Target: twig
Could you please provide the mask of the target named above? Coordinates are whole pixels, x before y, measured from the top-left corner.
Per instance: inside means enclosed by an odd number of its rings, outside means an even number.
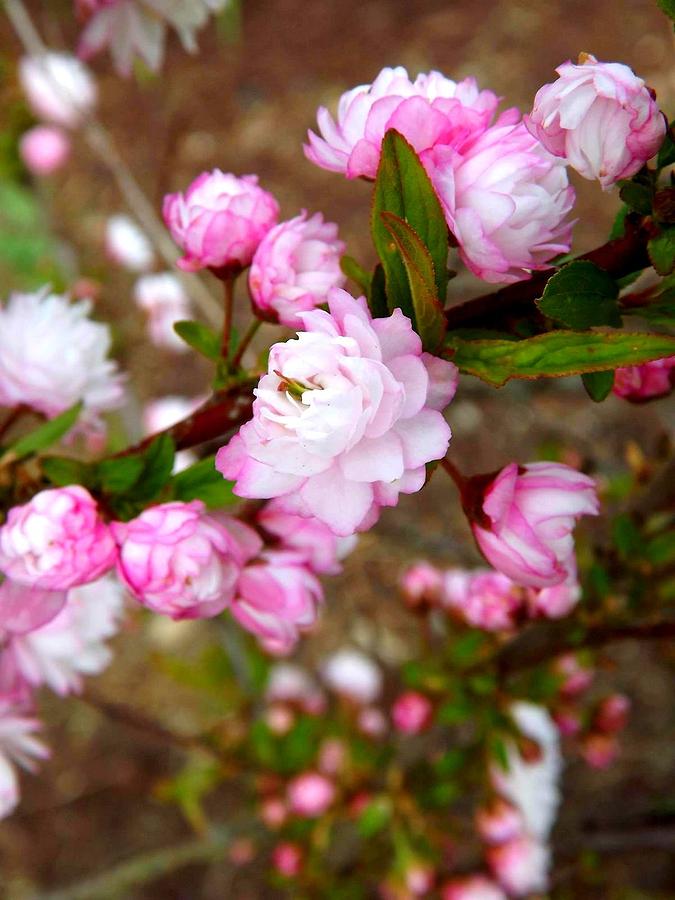
[[[235,355],[232,361],[231,366],[232,371],[236,372],[240,365],[244,354],[258,330],[262,324],[262,321],[258,319],[253,319],[247,330],[244,334],[240,341]]]
[[[223,306],[223,320],[221,350],[221,354],[226,363],[229,359],[232,328],[235,277],[223,278],[224,305]]]

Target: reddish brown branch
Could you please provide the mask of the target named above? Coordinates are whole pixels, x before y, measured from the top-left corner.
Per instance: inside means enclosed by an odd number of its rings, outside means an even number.
[[[494,292],[483,295],[448,309],[445,314],[449,328],[468,327],[494,328],[500,319],[533,312],[534,300],[540,297],[548,280],[558,270],[551,268],[534,274],[530,279],[512,284]],[[647,241],[654,234],[650,219],[630,216],[626,219],[625,235],[577,258],[588,260],[607,271],[613,277],[618,279],[649,266],[650,262],[647,251]]]

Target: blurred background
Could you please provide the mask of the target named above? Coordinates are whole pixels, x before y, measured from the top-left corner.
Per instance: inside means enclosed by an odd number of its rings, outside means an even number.
[[[372,79],[382,67],[402,64],[414,73],[434,68],[457,80],[469,75],[525,111],[558,64],[587,50],[601,59],[627,63],[656,89],[661,106],[672,115],[675,110],[675,58],[672,28],[652,0],[531,0],[242,0],[199,36],[199,54],[188,56],[172,35],[161,76],[124,81],[103,55],[92,63],[101,88],[100,116],[157,211],[166,192],[184,188],[200,171],[216,167],[239,174],[258,173],[262,186],[278,196],[285,219],[305,208],[338,222],[350,254],[369,266],[375,257],[367,231],[370,187],[318,169],[305,160],[300,146],[320,104],[332,109],[343,90]],[[36,777],[23,778],[24,800],[14,816],[0,824],[0,895],[14,900],[76,881],[131,855],[185,838],[191,830],[165,788],[183,762],[182,750],[105,712],[106,701],[126,704],[177,730],[189,732],[228,721],[226,697],[197,695],[169,659],[196,668],[209,639],[209,622],[175,624],[154,618],[147,628],[133,618],[115,641],[116,661],[104,676],[92,681],[86,698],[46,702],[47,738],[54,754]],[[617,665],[600,676],[633,698],[634,710],[619,761],[605,772],[591,772],[579,761],[568,766],[563,779],[564,803],[554,837],[558,873],[553,897],[675,897],[675,714],[672,693],[674,659],[632,644],[611,651]],[[592,451],[605,477],[620,476],[637,453],[653,454],[675,423],[672,401],[635,408],[612,396],[600,406],[590,403],[577,378],[535,387],[513,382],[498,392],[466,379],[449,411],[453,458],[466,472],[489,471],[514,458],[524,462],[546,454],[582,466]],[[347,562],[343,575],[327,581],[327,602],[318,632],[300,646],[299,657],[311,661],[348,642],[396,667],[416,653],[414,632],[395,587],[399,573],[422,555],[444,565],[478,563],[451,481],[436,475],[432,488],[388,511]],[[209,368],[191,355],[177,357],[150,345],[131,295],[131,276],[106,264],[101,250],[106,217],[125,208],[105,168],[76,138],[74,159],[62,174],[43,186],[29,223],[54,240],[67,272],[97,281],[97,315],[113,323],[116,356],[128,373],[136,406],[167,393],[195,395],[208,389]],[[224,862],[191,866],[124,897],[197,900],[281,897],[260,880],[254,868]],[[10,145],[26,114],[15,74],[21,50],[5,18],[0,19],[0,123],[5,184],[15,176]],[[575,253],[605,242],[620,199],[571,174],[579,193]],[[16,211],[0,203],[0,270],[2,294],[54,277],[29,250],[6,252],[16,231]],[[53,47],[74,48],[78,30],[68,0],[26,3],[45,40]],[[576,884],[570,860],[578,854],[587,830],[626,827],[626,841],[589,860],[590,883]],[[237,814],[241,787],[234,778],[208,799],[208,811],[218,821]],[[482,292],[480,284],[463,275],[451,282],[451,295],[458,301]],[[643,846],[642,826],[664,823],[663,846]]]

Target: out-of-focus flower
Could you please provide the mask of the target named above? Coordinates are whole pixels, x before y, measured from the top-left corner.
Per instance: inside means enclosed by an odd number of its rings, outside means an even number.
[[[355,548],[358,538],[354,535],[347,537],[339,537],[325,524],[316,518],[299,516],[286,512],[282,501],[272,500],[264,506],[258,515],[257,520],[264,530],[279,539],[280,548],[292,551],[303,556],[306,562],[313,571],[319,574],[337,574],[342,570],[341,561]]]
[[[476,814],[476,828],[483,841],[489,844],[500,844],[521,834],[524,829],[524,821],[520,812],[511,804],[498,797],[494,797],[488,806],[481,807]]]
[[[457,569],[452,569],[444,573],[442,586],[441,605],[450,610],[470,625],[474,627],[490,631],[510,630],[515,626],[517,614],[522,607],[524,591],[509,578],[501,573],[487,570],[477,570],[473,572]]]
[[[593,728],[601,732],[612,734],[621,731],[625,728],[631,706],[631,701],[627,696],[620,694],[613,694],[606,697],[598,704],[593,717]]]
[[[326,685],[336,693],[348,698],[354,702],[365,706],[374,702],[380,695],[382,688],[382,674],[378,666],[367,656],[361,652],[350,648],[344,648],[334,653],[327,658],[321,668],[321,675]]]
[[[357,725],[360,731],[365,735],[372,738],[378,738],[385,734],[388,728],[388,723],[386,717],[382,711],[376,707],[369,706],[359,710],[357,718]]]
[[[49,754],[47,748],[32,735],[41,727],[39,721],[24,715],[5,702],[0,700],[0,818],[4,818],[12,812],[18,803],[20,794],[18,781],[14,765],[17,764],[31,771],[35,768],[35,760],[46,758]]]
[[[144,272],[150,269],[154,263],[154,254],[151,243],[135,221],[125,214],[116,214],[107,219],[105,237],[105,249],[111,260],[121,266],[133,272]]]
[[[433,712],[432,702],[425,696],[417,691],[409,690],[398,696],[393,705],[391,713],[392,721],[396,730],[404,734],[413,735],[421,733],[430,725]]]
[[[615,735],[596,732],[591,732],[584,737],[580,744],[581,754],[586,763],[593,769],[602,770],[608,768],[613,764],[617,757],[619,752],[619,744]]]
[[[487,859],[495,876],[511,896],[519,897],[546,891],[548,887],[548,874],[550,863],[550,850],[537,839],[523,835],[502,844],[490,847],[487,852]]]
[[[320,745],[317,756],[317,766],[321,773],[325,775],[335,775],[343,769],[347,755],[347,748],[344,742],[338,738],[325,738]]]
[[[320,687],[307,671],[296,665],[284,662],[280,662],[273,665],[270,669],[265,694],[266,701],[270,703],[280,702],[296,705],[305,712],[312,714],[319,714],[325,707],[325,698]]]
[[[89,70],[76,58],[66,53],[48,52],[40,56],[22,58],[19,65],[19,77],[30,107],[39,118],[67,127],[76,127],[94,108],[97,98],[97,90],[95,82]]]
[[[301,555],[282,551],[268,551],[252,564],[246,567],[240,577],[231,607],[232,614],[242,626],[254,634],[268,652],[282,655],[290,652],[303,632],[308,630],[315,624],[318,606],[323,602],[323,592],[320,582],[309,569]]]
[[[170,395],[148,402],[143,409],[143,424],[146,435],[151,435],[169,428],[190,415],[201,406],[206,397],[183,397],[175,395]],[[176,452],[173,469],[174,473],[182,471],[197,461],[196,455],[190,450]]]
[[[49,295],[45,289],[33,294],[13,294],[6,305],[0,309],[0,405],[9,407],[24,404],[52,418],[81,400],[84,406],[82,423],[93,428],[98,428],[100,413],[119,407],[124,399],[123,381],[115,362],[107,358],[111,343],[109,326],[90,320],[91,305],[89,301],[71,303],[61,295]]]
[[[222,277],[229,277],[236,274],[251,263],[254,254],[263,238],[277,222],[279,207],[273,195],[259,187],[257,175],[238,176],[217,170],[202,173],[183,193],[168,194],[164,199],[163,216],[174,240],[184,254],[177,265],[188,272],[207,267]]]
[[[309,160],[322,168],[343,173],[349,178],[363,177],[374,178],[378,167],[382,142],[387,130],[394,129],[403,135],[419,153],[439,144],[449,144],[463,150],[486,128],[493,116],[499,101],[492,91],[479,91],[475,79],[469,78],[457,83],[436,72],[421,74],[412,82],[405,67],[383,68],[372,84],[360,85],[343,94],[339,102],[336,122],[325,107],[318,109],[317,118],[321,138],[309,130],[305,154]]]
[[[249,275],[249,289],[256,314],[294,329],[302,329],[303,323],[299,315],[325,303],[329,289],[342,287],[346,280],[340,268],[340,258],[346,246],[338,237],[337,225],[324,221],[321,212],[309,218],[304,210],[299,216],[274,226],[263,238],[254,255]]]
[[[444,884],[441,893],[442,900],[507,900],[507,896],[498,884],[486,876],[482,875],[473,875],[462,878],[454,879]]]
[[[190,300],[179,279],[171,271],[162,273],[145,275],[138,279],[134,287],[134,299],[138,307],[146,313],[148,334],[151,341],[157,346],[181,353],[188,351],[188,346],[172,328],[177,321],[190,319],[192,313]]]
[[[433,605],[440,601],[443,584],[443,575],[440,570],[429,563],[424,561],[419,561],[406,570],[400,580],[400,585],[407,604],[413,608],[428,604]]]
[[[276,735],[283,735],[288,733],[294,726],[296,719],[294,711],[287,706],[279,704],[272,704],[265,713],[265,722],[270,731]]]
[[[552,154],[562,158],[586,179],[598,179],[605,190],[621,179],[631,177],[657,152],[665,134],[666,123],[650,91],[627,65],[601,62],[589,54],[582,54],[578,65],[567,62],[556,69],[560,77],[554,83],[545,85],[537,91],[532,112],[524,121],[528,128]]]
[[[331,805],[334,801],[336,792],[334,783],[323,775],[315,772],[306,772],[295,777],[289,784],[287,793],[290,810],[295,814],[303,817],[312,818],[322,815]]]
[[[424,485],[426,463],[444,456],[451,434],[441,412],[455,393],[457,374],[455,366],[422,353],[421,340],[398,308],[390,317],[371,319],[364,297],[358,300],[337,288],[329,293],[330,314],[320,309],[302,314],[306,329],[295,339],[271,346],[268,369],[255,392],[253,417],[218,454],[216,464],[225,477],[236,480],[235,493],[252,498],[284,497],[285,509],[318,518],[343,537],[373,524],[382,506],[396,505],[399,492],[414,493]]]
[[[81,17],[87,20],[78,45],[78,54],[87,60],[108,46],[115,66],[119,73],[125,76],[130,75],[135,57],[140,57],[151,70],[158,71],[163,60],[167,29],[172,28],[177,32],[184,47],[189,53],[197,50],[195,33],[203,27],[211,14],[223,9],[230,0],[191,0],[187,3],[174,0],[75,0],[76,8]]]
[[[614,394],[624,399],[637,403],[666,396],[671,393],[675,384],[675,356],[659,359],[640,365],[616,369],[613,390]]]
[[[533,270],[545,268],[554,257],[570,250],[572,222],[567,219],[574,202],[574,189],[569,185],[564,163],[549,154],[522,124],[508,121],[488,129],[477,139],[466,153],[459,153],[452,147],[438,145],[422,157],[441,202],[448,225],[459,245],[461,259],[479,278],[492,283],[511,283],[527,278]]]
[[[0,585],[0,633],[4,632],[13,635],[25,634],[43,626],[57,615],[67,600],[67,592],[63,590],[55,591],[19,583],[6,578]]]
[[[572,737],[580,733],[582,726],[582,722],[580,712],[571,704],[562,704],[554,709],[552,716],[562,736]]]
[[[31,586],[59,591],[96,580],[115,564],[116,548],[110,529],[100,518],[96,501],[85,488],[75,485],[41,491],[25,504],[10,509],[5,523],[0,530],[0,569],[10,579]]]
[[[260,810],[260,816],[265,825],[271,830],[275,830],[283,826],[288,816],[288,809],[285,801],[278,797],[268,797],[261,803]]]
[[[566,579],[559,584],[550,587],[539,589],[528,589],[526,594],[528,611],[531,617],[542,616],[553,619],[561,618],[569,614],[578,602],[581,596],[581,588],[577,579],[576,560],[572,556],[569,561],[569,571]]]
[[[231,602],[243,565],[260,549],[261,543],[253,531],[239,522],[206,514],[202,501],[181,502],[175,501],[149,507],[136,518],[126,523],[116,522],[111,526],[119,548],[118,572],[122,580],[140,603],[155,611],[176,619],[212,617],[223,611]]]
[[[27,634],[10,638],[0,656],[0,667],[6,679],[8,667],[33,687],[45,685],[60,695],[81,691],[82,675],[93,675],[102,672],[112,659],[112,653],[104,642],[116,633],[122,612],[124,592],[118,581],[110,574],[94,582],[69,590],[67,601],[60,613],[47,624]]]
[[[25,132],[22,136],[19,143],[19,150],[22,161],[26,167],[34,176],[48,176],[59,170],[67,161],[71,150],[70,139],[64,131],[57,127],[46,125],[37,125]]]
[[[301,869],[303,861],[303,853],[301,848],[296,844],[289,842],[282,842],[275,847],[272,853],[272,863],[274,867],[279,873],[285,877],[290,878],[297,876]]]
[[[573,566],[574,543],[572,533],[577,519],[583,515],[598,515],[599,507],[595,483],[592,479],[563,464],[543,462],[521,466],[511,463],[501,470],[484,491],[482,505],[485,521],[471,523],[479,548],[493,566],[519,584],[542,588],[562,583],[566,580]]]
[[[567,698],[573,698],[585,692],[593,681],[594,673],[592,669],[582,664],[575,653],[567,653],[556,658],[553,665],[553,672],[563,680],[560,689],[563,696]]]

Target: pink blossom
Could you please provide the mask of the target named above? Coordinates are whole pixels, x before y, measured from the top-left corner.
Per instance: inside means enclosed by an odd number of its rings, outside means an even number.
[[[46,52],[40,56],[24,57],[19,63],[19,78],[29,104],[36,116],[49,122],[67,127],[77,127],[94,108],[97,98],[97,88],[92,76],[88,69],[76,58],[66,53]]]
[[[4,818],[12,812],[18,803],[20,794],[18,781],[14,766],[17,764],[30,771],[34,770],[35,766],[34,760],[46,758],[49,754],[45,746],[34,737],[34,732],[41,728],[39,721],[28,717],[4,701],[0,701],[0,818]]]
[[[421,561],[414,564],[405,571],[400,581],[401,588],[408,605],[414,608],[425,604],[434,605],[439,601],[443,584],[443,575],[437,568],[425,561]]]
[[[380,695],[382,688],[382,674],[379,668],[369,657],[357,650],[344,648],[328,656],[321,668],[321,675],[326,685],[332,690],[358,704],[365,705],[373,703]]]
[[[244,569],[237,585],[236,595],[231,606],[232,614],[242,626],[254,634],[269,653],[284,655],[291,651],[302,633],[308,630],[315,624],[318,606],[323,602],[323,591],[320,583],[306,565],[302,556],[294,553],[281,551],[267,551],[255,562]]]
[[[55,591],[23,584],[7,579],[0,584],[0,633],[5,632],[15,636],[27,633],[43,626],[57,615],[67,600],[67,592],[63,590]]]
[[[177,265],[186,271],[195,271],[202,268],[210,268],[222,277],[232,276],[250,264],[257,247],[270,229],[276,224],[279,208],[275,198],[258,186],[258,178],[254,174],[240,177],[216,169],[209,173],[205,172],[192,182],[184,193],[169,194],[164,198],[163,216],[173,238],[184,254]]]
[[[312,818],[322,815],[331,805],[335,798],[335,784],[330,780],[317,772],[306,772],[299,775],[288,784],[288,801],[291,812],[302,817]]]
[[[100,517],[96,501],[85,488],[77,485],[40,491],[28,503],[10,509],[5,523],[0,530],[0,568],[8,578],[27,585],[50,590],[63,590],[95,580],[114,565],[116,557],[116,546],[109,528]]]
[[[594,672],[589,666],[582,665],[576,654],[568,653],[560,656],[554,661],[553,668],[554,673],[562,679],[560,690],[563,695],[568,698],[575,697],[585,692],[593,682]]]
[[[154,265],[154,253],[151,243],[139,226],[133,219],[124,214],[116,214],[107,219],[105,235],[105,247],[108,257],[117,264],[133,272],[143,272],[149,270]]]
[[[609,768],[615,761],[619,752],[619,745],[615,735],[596,732],[591,732],[581,741],[581,754],[586,763],[593,769],[602,770]]]
[[[318,574],[338,574],[342,569],[341,560],[349,554],[358,542],[356,536],[339,537],[325,524],[316,518],[299,516],[285,511],[283,501],[273,500],[264,506],[256,519],[265,531],[279,539],[279,547],[300,554],[312,570]]]
[[[292,729],[296,721],[296,717],[294,711],[287,706],[279,704],[272,704],[265,713],[265,722],[270,731],[276,735],[285,735]]]
[[[303,861],[303,853],[301,848],[296,844],[289,842],[282,842],[275,846],[272,855],[272,862],[274,867],[279,873],[285,877],[290,878],[297,876],[301,869]]]
[[[564,582],[572,570],[574,549],[572,532],[577,519],[583,515],[597,515],[599,510],[595,481],[564,464],[542,462],[518,466],[513,462],[501,470],[484,491],[482,505],[485,521],[471,523],[479,547],[490,563],[498,570],[520,584],[540,588],[553,586]]]
[[[105,669],[112,659],[112,653],[103,641],[117,633],[123,605],[123,588],[110,574],[94,582],[70,589],[64,606],[54,619],[27,634],[10,637],[0,655],[0,683],[7,687],[9,678],[20,679],[34,688],[46,685],[60,695],[81,691],[82,676],[98,674]]]
[[[478,570],[471,572],[452,568],[443,575],[441,605],[454,613],[472,626],[489,631],[509,630],[515,628],[517,615],[522,606],[524,591],[504,574],[488,570]]]
[[[372,84],[360,85],[343,94],[339,102],[336,122],[325,107],[318,109],[317,118],[321,137],[309,131],[304,153],[309,160],[322,168],[343,173],[349,178],[363,177],[375,178],[383,139],[388,129],[395,129],[407,139],[418,153],[438,144],[451,144],[458,148],[464,148],[487,127],[498,105],[498,98],[490,91],[479,91],[475,79],[469,78],[457,83],[436,72],[419,74],[413,83],[404,67],[382,69]]]
[[[313,309],[326,302],[326,295],[330,289],[342,287],[346,280],[340,268],[340,258],[346,246],[338,237],[337,225],[324,221],[320,212],[308,219],[305,210],[299,216],[271,228],[263,238],[254,255],[249,275],[249,287],[255,312],[262,318],[277,321],[290,328],[300,329],[304,326],[299,314]]]
[[[483,875],[472,875],[462,878],[457,878],[445,883],[441,892],[442,900],[507,900],[506,894],[494,881]]]
[[[192,315],[190,300],[179,279],[171,272],[145,275],[138,279],[134,287],[134,299],[138,307],[147,314],[147,331],[151,342],[157,346],[179,353],[188,352],[188,346],[179,336],[173,327],[176,322],[190,319]]]
[[[71,149],[70,139],[60,128],[46,125],[38,125],[25,132],[22,136],[19,143],[19,150],[23,163],[32,174],[38,176],[48,176],[59,170],[67,162]]]
[[[512,283],[526,278],[535,270],[546,268],[553,258],[570,250],[572,222],[567,219],[574,202],[574,189],[569,185],[564,164],[548,153],[521,123],[514,123],[514,116],[504,115],[497,124],[483,133],[464,154],[451,147],[437,145],[422,157],[442,205],[448,225],[459,245],[461,259],[479,278],[492,283]]]
[[[531,115],[525,119],[527,127],[552,154],[562,158],[588,180],[598,179],[605,191],[620,179],[631,177],[657,152],[665,135],[666,123],[651,93],[642,79],[638,78],[629,67],[621,64],[600,62],[591,54],[581,54],[580,64],[576,65],[568,61],[556,69],[560,77],[554,83],[544,85],[537,93]]]
[[[101,430],[100,413],[119,407],[124,399],[123,381],[116,364],[107,357],[112,343],[109,326],[90,320],[91,302],[84,300],[72,304],[65,296],[50,294],[46,288],[31,294],[13,294],[4,306],[0,307],[0,405],[9,407],[25,404],[51,418],[82,400],[84,406],[82,424],[91,429]]]
[[[593,721],[593,727],[601,732],[610,734],[622,731],[625,728],[631,706],[631,701],[627,696],[620,694],[613,694],[604,698],[599,704],[594,714]]]
[[[206,514],[204,504],[197,500],[186,503],[177,501],[151,506],[130,522],[113,524],[112,528],[119,547],[118,574],[138,601],[153,610],[176,619],[212,617],[224,610],[233,598],[242,567],[260,549],[261,543],[253,531],[239,522]]]
[[[399,695],[393,704],[391,714],[393,723],[396,730],[404,734],[411,735],[419,734],[430,725],[433,713],[433,707],[431,702],[426,696],[416,691],[410,690]]]
[[[580,733],[582,726],[580,711],[570,704],[562,704],[553,711],[552,715],[556,725],[561,734],[566,737],[572,737]]]
[[[489,844],[500,844],[521,834],[524,830],[524,822],[521,814],[513,805],[496,796],[488,806],[482,807],[476,812],[476,828],[483,841]]]
[[[286,510],[319,519],[343,537],[373,524],[382,506],[396,505],[399,492],[414,493],[424,485],[426,463],[445,455],[451,432],[441,413],[454,394],[458,377],[454,365],[422,353],[421,340],[398,308],[390,317],[371,319],[364,297],[357,300],[337,288],[329,293],[330,313],[318,309],[302,315],[306,330],[295,339],[271,346],[268,369],[255,391],[253,417],[218,454],[216,464],[225,477],[236,481],[235,494],[252,498],[283,497]]]
[[[567,616],[576,605],[581,597],[581,588],[577,579],[576,559],[570,556],[568,574],[565,580],[556,585],[540,589],[527,589],[527,604],[529,615],[533,617],[542,616],[552,619],[557,619]]]
[[[490,847],[487,852],[487,858],[494,875],[510,895],[520,897],[548,890],[548,874],[550,863],[550,852],[547,847],[534,838],[524,835],[499,845]]]
[[[613,393],[626,400],[637,403],[666,396],[671,392],[675,383],[675,356],[649,361],[641,365],[618,368],[615,372],[615,378],[613,388]]]
[[[413,897],[428,896],[432,891],[435,878],[434,868],[423,860],[418,858],[414,858],[407,863],[404,874],[404,878],[405,886]]]

